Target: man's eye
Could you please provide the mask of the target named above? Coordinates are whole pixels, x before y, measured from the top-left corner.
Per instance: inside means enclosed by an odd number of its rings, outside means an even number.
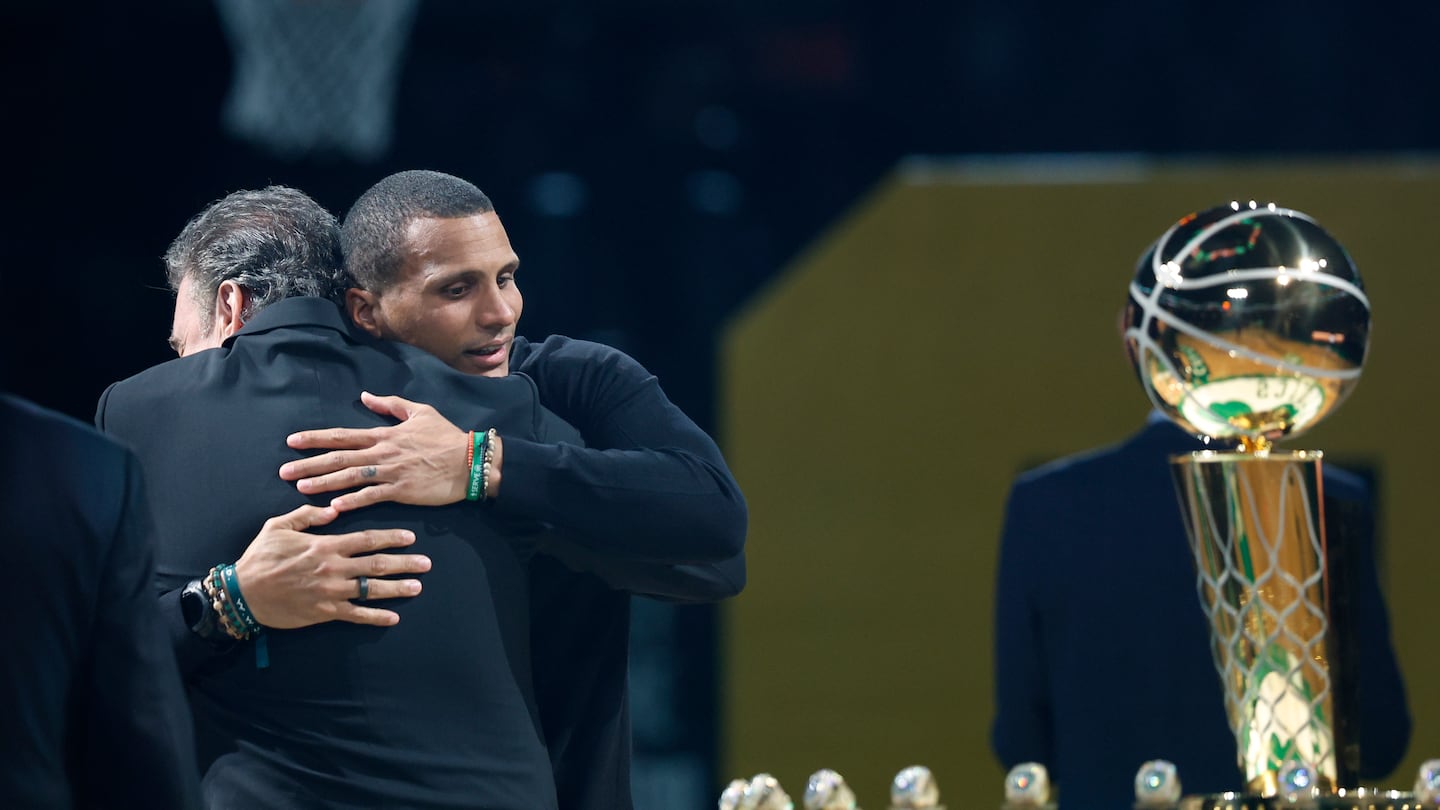
[[[503,274],[497,278],[497,285],[503,288],[503,287],[507,286],[514,281],[514,274]]]
[[[458,298],[463,296],[468,289],[467,285],[456,285],[445,288],[442,292],[442,294],[450,298]]]

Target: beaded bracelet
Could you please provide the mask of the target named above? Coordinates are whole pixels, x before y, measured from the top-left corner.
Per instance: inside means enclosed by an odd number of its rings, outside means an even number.
[[[257,635],[262,628],[251,612],[240,589],[233,564],[220,564],[212,568],[204,585],[205,591],[217,613],[220,625],[227,635],[238,640],[247,640]]]
[[[212,569],[209,577],[210,591],[213,600],[211,605],[216,609],[219,619],[219,624],[226,634],[237,640],[244,640],[246,636],[243,625],[231,602],[228,592],[225,588],[221,571],[222,566],[217,565]]]
[[[494,441],[497,435],[495,428],[490,428],[486,433],[482,456],[480,494],[480,500],[488,500],[489,476],[492,465],[494,450]]]

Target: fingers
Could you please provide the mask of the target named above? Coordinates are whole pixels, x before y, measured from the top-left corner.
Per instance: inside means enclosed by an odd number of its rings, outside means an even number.
[[[431,561],[427,556],[418,554],[375,554],[348,559],[341,565],[336,566],[336,570],[342,572],[349,578],[348,595],[354,599],[356,585],[353,580],[361,575],[370,577],[372,598],[376,592],[373,587],[380,581],[374,578],[400,574],[418,574],[430,571]]]
[[[282,479],[292,481],[326,475],[348,469],[357,470],[371,463],[371,455],[358,451],[341,451],[337,450],[312,457],[288,462],[280,468],[279,474]]]
[[[364,462],[343,461],[335,463],[326,462],[306,466],[294,461],[281,468],[281,478],[288,480],[287,471],[297,479],[296,486],[301,493],[311,494],[332,491],[391,481],[394,472],[390,467]],[[330,453],[307,461],[313,461],[354,454]]]
[[[264,529],[283,529],[295,531],[300,531],[317,526],[325,525],[333,521],[339,514],[339,510],[333,507],[319,507],[311,505],[304,505],[282,515],[270,518],[264,525]]]
[[[367,487],[335,498],[329,506],[339,512],[349,512],[370,505],[383,502],[398,500],[399,490],[398,486],[392,483],[386,483]]]
[[[337,428],[302,431],[288,435],[286,441],[288,446],[295,449],[363,449],[373,446],[379,439],[378,431],[384,431],[385,427],[358,429]]]
[[[352,623],[380,626],[392,626],[399,622],[399,614],[393,611],[376,608],[360,606],[350,602],[344,602],[337,609],[335,619]]]
[[[362,391],[361,400],[369,409],[378,414],[390,416],[402,421],[406,420],[413,416],[422,405],[398,396],[380,396]]]
[[[420,581],[411,579],[399,580],[392,580],[369,578],[367,587],[368,591],[366,601],[400,598],[408,598],[418,595],[422,589]],[[358,599],[358,588],[356,580],[346,580],[345,593],[336,598],[342,599]]]
[[[352,557],[369,552],[391,548],[397,548],[410,545],[416,540],[413,531],[394,529],[371,529],[344,534],[334,535],[331,539],[337,554],[344,557]],[[369,573],[362,571],[358,573]]]

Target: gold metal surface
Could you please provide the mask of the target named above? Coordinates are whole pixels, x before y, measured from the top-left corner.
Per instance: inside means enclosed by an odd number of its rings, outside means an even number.
[[[1262,796],[1275,796],[1285,788],[1279,774],[1288,763],[1304,764],[1308,783],[1329,794],[1337,785],[1334,709],[1335,675],[1331,670],[1326,632],[1330,624],[1320,483],[1321,454],[1313,452],[1266,454],[1204,452],[1172,458],[1172,469],[1195,556],[1201,602],[1211,623],[1213,652],[1247,790]]]

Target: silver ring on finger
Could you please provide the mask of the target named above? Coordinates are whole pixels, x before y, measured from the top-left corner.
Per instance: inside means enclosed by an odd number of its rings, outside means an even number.
[[[365,600],[368,598],[369,588],[369,577],[362,575],[359,576],[357,581],[358,585],[358,593],[357,600]]]

